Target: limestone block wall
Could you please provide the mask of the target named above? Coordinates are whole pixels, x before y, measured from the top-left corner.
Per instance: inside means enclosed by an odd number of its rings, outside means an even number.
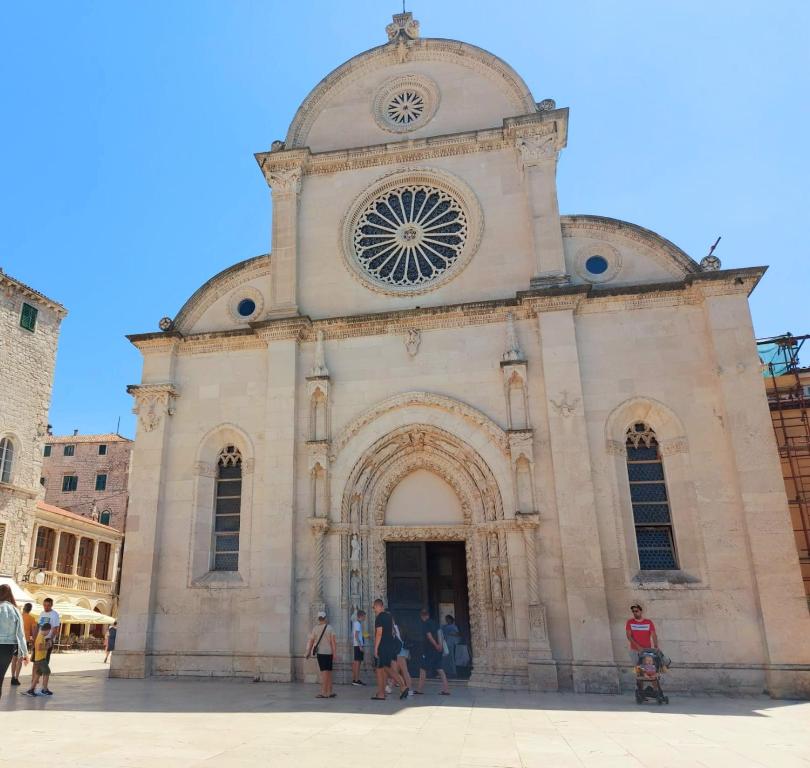
[[[42,457],[42,438],[46,432],[60,324],[66,313],[64,308],[24,285],[0,272],[0,388],[2,403],[0,410],[0,438],[9,437],[14,447],[14,459],[9,483],[0,483],[0,524],[5,526],[4,542],[0,551],[0,572],[19,577],[28,560],[36,497],[39,492],[39,481]],[[39,310],[34,331],[21,328],[20,321],[23,302]]]

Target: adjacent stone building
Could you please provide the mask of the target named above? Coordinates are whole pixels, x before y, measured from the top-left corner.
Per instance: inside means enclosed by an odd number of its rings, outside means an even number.
[[[268,680],[300,679],[305,671],[302,650],[316,610],[327,608],[347,659],[350,616],[379,597],[386,599],[407,633],[417,633],[419,607],[454,615],[472,656],[470,685],[614,692],[630,682],[625,623],[631,602],[642,601],[674,663],[670,685],[697,690],[767,691],[776,696],[810,694],[810,624],[747,300],[766,268],[722,270],[716,257],[697,262],[668,240],[637,225],[593,215],[559,215],[556,188],[557,159],[567,142],[568,110],[535,98],[519,75],[498,57],[464,42],[419,37],[419,24],[406,12],[387,27],[388,42],[352,58],[322,80],[302,102],[285,139],[255,157],[273,195],[272,253],[237,263],[205,283],[159,331],[129,337],[144,359],[141,383],[130,387],[138,416],[121,592],[122,626],[111,672],[122,677],[155,674],[239,675]]]
[[[0,573],[19,579],[24,572],[30,555],[35,504],[40,490],[39,480],[42,457],[42,441],[46,433],[60,324],[67,312],[61,305],[0,270]]]
[[[42,473],[40,481],[45,490],[45,500],[49,503],[124,532],[128,497],[128,483],[129,463],[132,441],[118,434],[81,435],[77,433],[67,436],[46,436],[43,452]]]

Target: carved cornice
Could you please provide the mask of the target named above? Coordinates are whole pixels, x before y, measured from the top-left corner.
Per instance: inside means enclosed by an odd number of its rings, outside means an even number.
[[[417,327],[423,333],[429,330],[505,323],[510,312],[516,321],[531,319],[540,313],[567,310],[582,314],[657,308],[700,305],[706,296],[743,294],[750,291],[765,271],[765,266],[746,269],[701,273],[668,283],[609,287],[580,285],[519,292],[514,299],[504,299],[312,320],[306,316],[250,322],[250,327],[184,336],[178,332],[131,335],[127,337],[144,354],[158,353],[176,349],[177,354],[201,354],[227,350],[262,349],[273,340],[294,339],[304,342],[315,342],[317,330],[322,330],[326,341],[380,335],[406,336],[409,329]]]

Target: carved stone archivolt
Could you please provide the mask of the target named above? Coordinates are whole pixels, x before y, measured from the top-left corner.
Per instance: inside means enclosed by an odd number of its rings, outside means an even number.
[[[347,617],[360,606],[369,604],[376,596],[385,599],[387,586],[386,543],[394,541],[463,541],[466,550],[472,643],[475,649],[477,669],[485,669],[490,658],[488,654],[497,644],[514,642],[515,635],[509,553],[510,537],[520,532],[520,527],[511,516],[505,514],[500,488],[491,468],[471,446],[450,432],[432,425],[416,423],[393,430],[372,444],[361,456],[350,473],[341,502],[340,522],[333,527],[340,531],[343,568],[341,602]],[[464,524],[460,525],[387,525],[386,507],[394,490],[404,478],[418,470],[427,470],[442,478],[454,491],[461,504]]]

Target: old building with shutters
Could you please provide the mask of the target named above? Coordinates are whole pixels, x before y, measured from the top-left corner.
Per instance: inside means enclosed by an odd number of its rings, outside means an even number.
[[[770,691],[773,696],[810,692],[810,625],[747,301],[766,268],[722,270],[716,257],[698,263],[669,240],[638,225],[593,215],[559,215],[556,186],[557,160],[566,146],[569,110],[535,96],[507,62],[468,43],[420,36],[418,22],[404,12],[387,27],[388,41],[351,59],[324,78],[304,99],[284,139],[255,157],[272,193],[272,252],[233,265],[200,287],[160,331],[129,337],[143,355],[142,381],[130,387],[138,416],[121,595],[122,625],[112,671],[120,677],[185,674],[234,675],[284,681],[305,677],[304,642],[316,610],[327,609],[347,659],[350,616],[382,596],[411,637],[422,605],[437,618],[453,614],[472,661],[459,675],[473,685],[524,689],[617,692],[631,681],[625,626],[631,602],[641,601],[673,663],[670,685],[695,690]]]
[[[46,435],[60,325],[67,312],[62,305],[0,270],[0,574],[18,579],[25,574],[31,554],[36,502],[41,492],[39,482],[44,439]]]

